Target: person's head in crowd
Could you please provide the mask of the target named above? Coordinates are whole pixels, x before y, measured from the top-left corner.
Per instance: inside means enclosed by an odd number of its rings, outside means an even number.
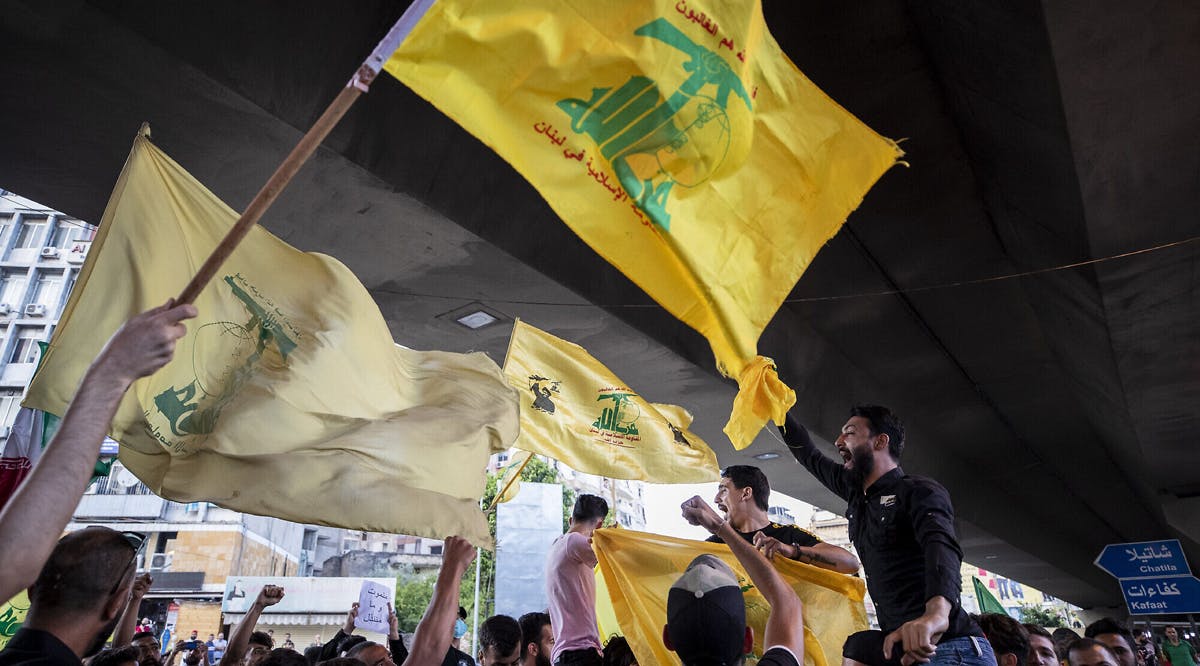
[[[996,656],[998,666],[1025,666],[1030,650],[1030,640],[1028,631],[1016,620],[1007,615],[998,613],[982,613],[977,619],[979,625],[991,645]]]
[[[359,644],[369,640],[364,636],[352,634],[342,639],[337,648],[339,656],[347,656],[350,651]]]
[[[743,517],[754,514],[767,513],[769,505],[770,486],[764,473],[757,467],[746,465],[732,465],[722,470],[717,492],[713,502],[726,516],[733,523],[738,524]]]
[[[1069,645],[1067,649],[1069,666],[1120,666],[1114,653],[1105,644],[1090,638],[1078,638]]]
[[[395,666],[390,654],[385,646],[368,640],[364,640],[356,644],[346,652],[346,657],[356,660],[367,666]]]
[[[135,634],[131,641],[131,645],[138,653],[137,659],[140,666],[158,666],[161,662],[161,646],[159,640],[150,632],[143,632]]]
[[[272,637],[269,632],[255,631],[249,636],[246,654],[244,660],[245,666],[257,666],[261,661],[267,657],[274,647],[274,642]]]
[[[602,666],[639,666],[636,658],[625,637],[621,636],[613,636],[604,647]]]
[[[89,666],[139,666],[138,661],[139,651],[131,645],[126,647],[117,649],[106,648],[97,653],[89,662]]]
[[[1164,632],[1164,634],[1167,640],[1174,644],[1179,643],[1179,639],[1177,629],[1173,626],[1166,626]]]
[[[458,609],[457,615],[458,619],[465,621],[467,618],[467,612],[464,607],[460,605]]]
[[[215,635],[211,633],[210,633],[207,638],[207,642],[211,642],[215,640]]]
[[[30,606],[24,626],[50,633],[82,658],[98,653],[113,631],[127,602],[136,571],[136,553],[143,539],[142,535],[124,534],[102,527],[90,527],[66,535],[59,540],[34,582],[28,589]]]
[[[1052,632],[1052,636],[1056,653],[1060,661],[1065,663],[1067,660],[1067,650],[1070,644],[1081,637],[1073,630],[1065,627],[1058,627]]]
[[[185,666],[198,666],[206,661],[207,652],[207,648],[202,642],[196,641],[194,646],[185,652],[182,661]]]
[[[518,621],[507,615],[495,615],[482,622],[479,631],[479,643],[477,647],[477,663],[481,666],[517,666],[521,662],[522,644],[522,630]]]
[[[685,666],[696,663],[738,665],[743,663],[745,654],[753,649],[753,630],[745,623],[745,602],[736,575],[728,565],[716,556],[706,554],[696,557],[668,591],[667,621],[663,631],[663,640],[666,647],[677,653]]]
[[[578,532],[590,537],[594,530],[600,527],[608,513],[608,505],[606,500],[598,496],[589,494],[580,494],[574,504],[570,521],[572,531]]]
[[[1087,626],[1084,633],[1085,637],[1094,639],[1108,646],[1117,658],[1120,666],[1137,666],[1136,647],[1132,634],[1128,629],[1111,617],[1105,617]]]
[[[530,612],[521,616],[518,621],[521,631],[522,652],[521,657],[523,666],[551,666],[550,658],[554,643],[554,638],[550,617],[547,613],[539,612]]]
[[[309,666],[316,666],[324,646],[318,643],[318,644],[308,646],[303,653]]]
[[[1029,623],[1023,625],[1029,636],[1030,650],[1026,662],[1028,666],[1057,666],[1061,663],[1057,655],[1051,634],[1045,628]]]
[[[193,629],[190,634],[189,640],[194,641],[198,639],[198,630],[194,629]]]
[[[266,633],[273,639],[274,633],[273,629],[268,629]]]
[[[894,466],[899,463],[905,444],[905,429],[900,419],[886,407],[875,405],[857,405],[852,408],[850,416],[835,443],[843,458],[845,467],[861,479],[868,479],[879,465]]]
[[[308,661],[305,656],[293,650],[284,648],[274,648],[259,662],[259,666],[309,666]]]

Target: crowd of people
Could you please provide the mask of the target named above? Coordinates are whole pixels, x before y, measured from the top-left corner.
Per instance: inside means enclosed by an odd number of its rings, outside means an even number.
[[[395,612],[389,607],[389,635],[383,644],[354,633],[357,603],[350,608],[344,626],[328,641],[297,651],[289,636],[277,646],[273,634],[255,629],[263,611],[284,599],[285,589],[266,584],[228,636],[201,641],[196,632],[165,651],[150,624],[138,622],[138,610],[153,581],[135,570],[143,536],[94,526],[61,535],[86,484],[113,416],[129,385],[168,363],[196,308],[169,303],[132,318],[114,335],[87,371],[60,427],[39,462],[0,513],[0,600],[28,588],[30,605],[25,623],[0,654],[0,666],[47,664],[69,666],[255,666],[393,666],[403,664],[506,666],[627,666],[638,663],[624,637],[602,642],[597,625],[592,535],[609,514],[606,500],[590,494],[577,497],[567,531],[552,546],[545,566],[547,606],[515,618],[499,614],[484,620],[477,630],[473,657],[460,650],[466,613],[458,604],[462,577],[477,552],[472,544],[457,536],[447,537],[433,595],[409,645],[401,637]],[[899,463],[906,441],[901,419],[883,406],[855,406],[835,441],[841,461],[820,453],[805,427],[791,414],[781,432],[798,463],[830,490],[847,501],[850,537],[860,558],[797,527],[774,524],[767,515],[770,485],[760,468],[738,464],[722,471],[714,508],[697,495],[680,505],[683,519],[710,532],[709,541],[723,543],[770,607],[757,664],[797,666],[804,662],[804,610],[798,596],[770,562],[782,557],[849,575],[863,568],[881,628],[848,635],[842,648],[844,666],[911,666],[915,664],[992,666],[1196,666],[1195,650],[1170,627],[1162,647],[1108,618],[1088,626],[1084,635],[1058,635],[998,614],[971,615],[961,606],[961,559],[950,495],[936,480],[905,474]],[[705,552],[678,573],[668,595],[661,640],[685,664],[740,664],[756,644],[737,574],[723,558]]]

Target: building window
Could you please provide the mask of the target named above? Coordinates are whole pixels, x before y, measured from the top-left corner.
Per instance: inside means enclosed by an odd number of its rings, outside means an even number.
[[[434,545],[436,546],[431,546],[429,550],[431,555],[443,555],[443,545]]]
[[[61,293],[63,282],[63,274],[59,272],[57,273],[44,273],[39,275],[31,302],[45,305],[48,309],[52,310],[56,309]]]
[[[13,215],[10,213],[8,214],[0,214],[0,243],[2,243],[5,235],[11,227]]]
[[[11,427],[20,408],[21,392],[7,392],[0,396],[0,425],[7,427]]]
[[[20,327],[17,331],[17,339],[14,345],[12,354],[9,359],[9,363],[33,363],[37,360],[38,350],[37,342],[41,336],[41,329],[37,327]]]
[[[7,304],[14,310],[21,306],[21,300],[25,286],[26,276],[24,272],[8,271],[4,271],[0,276],[0,303]]]
[[[56,227],[52,238],[47,245],[62,249],[66,249],[74,242],[80,228],[64,221],[60,221]]]
[[[27,218],[23,219],[14,244],[14,249],[36,248],[48,221],[46,217],[40,218]]]

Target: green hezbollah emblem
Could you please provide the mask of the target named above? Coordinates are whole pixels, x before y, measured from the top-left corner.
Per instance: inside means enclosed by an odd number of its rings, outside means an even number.
[[[602,391],[596,401],[612,400],[613,404],[603,408],[600,415],[591,426],[598,430],[634,436],[639,434],[636,422],[640,414],[640,409],[630,401],[630,397],[636,397],[636,393],[616,391],[606,392]]]
[[[279,355],[272,362],[282,365],[297,346],[298,331],[283,319],[276,307],[240,274],[223,278],[233,295],[248,310],[249,318],[245,324],[225,321],[207,323],[197,330],[193,353],[193,368],[197,379],[181,388],[171,387],[154,397],[155,408],[168,420],[171,433],[178,437],[210,434],[214,429],[222,411],[249,379],[266,356]],[[260,304],[256,296],[266,302]]]
[[[736,94],[749,110],[753,108],[751,99],[740,79],[720,55],[694,42],[664,18],[659,18],[635,30],[633,34],[658,40],[678,50],[689,58],[681,67],[691,75],[668,97],[663,95],[655,81],[643,76],[634,76],[618,88],[594,88],[589,100],[571,98],[559,101],[556,105],[571,118],[573,131],[589,135],[596,143],[602,156],[609,160],[622,186],[643,212],[664,231],[670,230],[670,215],[666,207],[673,186],[694,187],[708,180],[723,163],[729,151],[731,132],[728,103],[730,94]]]

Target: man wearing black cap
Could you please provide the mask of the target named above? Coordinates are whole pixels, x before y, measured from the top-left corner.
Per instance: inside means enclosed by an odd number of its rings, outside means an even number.
[[[694,559],[668,592],[667,621],[663,633],[664,645],[678,654],[685,666],[711,665],[738,666],[753,648],[754,639],[753,630],[745,624],[745,603],[736,573],[716,555],[705,554]],[[771,607],[765,628],[764,653],[757,663],[761,666],[799,666],[804,660],[802,606],[796,594],[761,553],[737,534],[733,527],[697,496],[685,501],[681,507],[684,518],[691,524],[702,526],[715,536],[721,537]]]
[[[846,501],[850,537],[864,566],[869,591],[875,603],[881,631],[863,631],[850,635],[842,648],[845,661],[881,666],[909,666],[920,663],[951,664],[958,666],[996,666],[996,656],[980,628],[960,606],[962,553],[955,534],[953,509],[947,490],[932,479],[907,475],[898,463],[905,444],[903,423],[888,408],[875,405],[855,406],[835,443],[842,461],[829,459],[817,449],[805,428],[790,413],[781,431],[794,456],[820,482]]]

